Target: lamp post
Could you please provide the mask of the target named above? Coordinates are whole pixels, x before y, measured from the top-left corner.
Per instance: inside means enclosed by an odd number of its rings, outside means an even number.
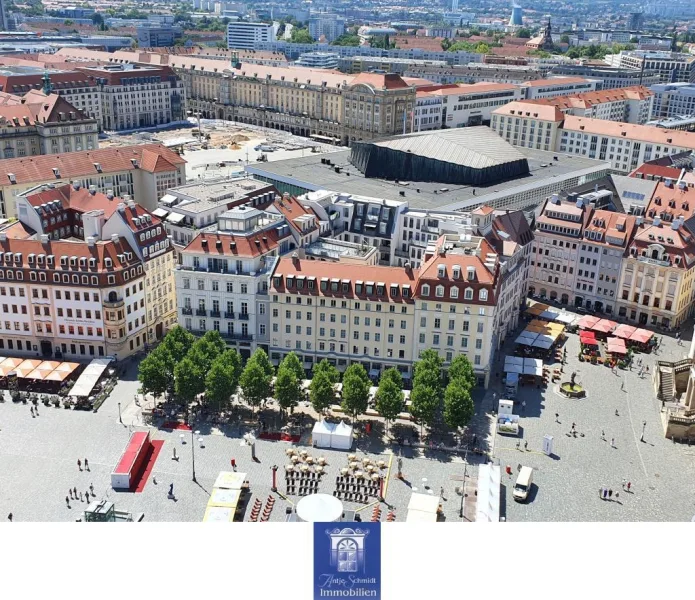
[[[197,483],[197,481],[195,471],[195,442],[194,435],[196,435],[200,432],[194,432],[191,428],[191,437],[192,459],[192,481]]]
[[[121,410],[121,404],[122,403],[118,402],[118,407],[119,419],[119,423],[123,423],[122,419]]]
[[[643,428],[641,436],[641,442],[644,442],[644,438],[646,426],[647,422],[645,421],[647,420],[643,421]]]
[[[278,465],[274,465],[271,467],[272,475],[272,489],[271,487],[272,492],[277,492],[276,475],[278,469]]]
[[[468,448],[464,455],[464,472],[462,485],[461,490],[461,502],[459,515],[462,519],[464,516],[464,511],[465,489],[465,485],[467,474],[467,458]]]

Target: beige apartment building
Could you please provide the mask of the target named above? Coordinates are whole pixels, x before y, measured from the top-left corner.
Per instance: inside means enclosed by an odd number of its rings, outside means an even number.
[[[411,377],[413,364],[424,349],[434,348],[441,354],[446,367],[460,352],[468,355],[481,384],[487,385],[498,334],[494,327],[499,275],[499,259],[492,247],[484,238],[471,237],[463,241],[457,236],[443,236],[428,250],[421,270],[410,267],[365,266],[344,262],[327,262],[303,259],[298,255],[278,260],[270,275],[270,354],[275,363],[292,350],[301,356],[307,370],[325,357],[341,371],[353,362],[361,362],[374,379],[386,368],[395,367],[407,378]]]
[[[404,81],[399,75],[370,73],[348,75],[328,70],[316,70],[300,67],[280,67],[247,63],[235,56],[231,65],[219,60],[188,55],[170,56],[167,63],[181,79],[184,85],[187,109],[204,117],[230,120],[277,129],[345,145],[354,140],[382,137],[411,131],[416,95],[415,88]],[[63,48],[59,55],[71,60],[99,60],[114,64],[142,61],[142,53],[112,53],[68,48]]]
[[[493,111],[490,127],[511,145],[549,151],[554,151],[557,142],[558,132],[564,119],[563,113],[554,105],[537,104],[521,101],[517,102],[511,102]]]
[[[98,128],[96,120],[86,116],[64,99],[56,94],[45,94],[37,89],[20,96],[0,92],[0,157],[9,158],[66,153],[98,148]]]
[[[695,233],[689,222],[695,211],[695,189],[684,182],[670,180],[658,184],[647,210],[644,222],[640,225],[624,261],[620,283],[619,316],[627,318],[629,322],[641,325],[678,327],[693,314],[695,295],[693,280],[695,273]]]
[[[145,144],[121,148],[109,148],[47,156],[23,157],[0,160],[0,216],[9,218],[17,216],[15,203],[18,196],[39,184],[53,184],[78,183],[83,187],[92,188],[103,193],[111,192],[115,196],[131,198],[148,210],[155,210],[159,198],[164,195],[167,189],[185,183],[185,160],[174,152],[158,144]]]

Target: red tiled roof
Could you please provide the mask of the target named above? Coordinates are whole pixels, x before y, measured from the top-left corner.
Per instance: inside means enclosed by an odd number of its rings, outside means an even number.
[[[376,301],[400,303],[413,301],[413,295],[419,273],[417,269],[407,271],[406,268],[349,264],[338,262],[329,262],[303,259],[281,258],[278,262],[271,277],[271,288],[280,293],[296,293],[305,295],[348,298],[371,298]],[[316,279],[313,289],[309,289],[306,283],[300,291],[295,285],[287,289],[287,276],[300,277],[298,276],[312,277]],[[330,290],[330,284],[324,292],[320,286],[321,279],[340,279],[337,293]],[[364,284],[361,295],[356,293],[355,285],[359,280]],[[383,295],[377,296],[377,283],[383,283],[385,287]],[[410,286],[410,296],[403,299],[402,290],[405,285]],[[349,281],[349,291],[345,293],[341,290],[343,280]],[[391,285],[399,285],[398,296],[391,295]],[[368,282],[373,284],[373,294],[368,296],[366,286]],[[280,286],[276,285],[276,279],[282,275]]]
[[[73,179],[99,175],[95,162],[101,166],[101,173],[116,173],[143,168],[142,159],[145,151],[160,155],[173,165],[185,164],[185,160],[172,151],[159,144],[145,144],[121,148],[108,148],[55,155],[47,155],[0,160],[0,185],[10,185],[9,174],[14,174],[17,184],[39,183],[59,179]],[[54,173],[53,168],[58,169],[58,176]],[[133,160],[139,165],[134,165]]]
[[[290,197],[286,198],[276,198],[272,204],[275,209],[284,216],[289,224],[296,230],[301,233],[308,233],[308,231],[303,232],[300,226],[295,221],[296,218],[305,215],[315,215],[315,213],[310,209],[305,208],[295,197]]]
[[[546,121],[561,122],[565,119],[565,115],[554,105],[545,105],[537,103],[533,101],[526,100],[524,101],[516,101],[510,102],[494,110],[492,114],[496,115],[513,116],[539,119]]]
[[[404,89],[410,87],[399,75],[390,73],[386,74],[370,73],[360,73],[348,84],[352,86],[360,84],[371,86],[376,89]]]
[[[225,232],[202,233],[198,235],[189,243],[183,252],[203,253],[210,256],[240,257],[253,258],[267,254],[277,248],[281,240],[288,236],[280,236],[277,228],[272,228],[248,236],[236,235]]]
[[[685,131],[664,129],[656,127],[626,123],[621,123],[599,119],[586,118],[567,115],[564,122],[563,129],[570,131],[581,131],[586,134],[596,134],[614,137],[624,137],[628,139],[649,143],[667,145],[695,150],[695,133]]]
[[[651,178],[670,178],[676,181],[680,176],[681,170],[677,168],[647,163],[646,162],[629,174],[632,177],[646,179],[652,176]]]
[[[647,216],[650,216],[651,211],[654,211],[655,215],[663,219],[663,215],[666,214],[673,218],[681,216],[686,220],[691,218],[695,213],[695,189],[686,186],[682,189],[675,184],[675,178],[670,188],[664,182],[658,183],[647,208]]]

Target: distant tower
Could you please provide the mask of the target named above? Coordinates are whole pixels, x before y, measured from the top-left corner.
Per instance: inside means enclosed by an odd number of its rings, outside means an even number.
[[[48,71],[45,71],[42,80],[43,83],[42,90],[44,94],[49,95],[51,94],[53,90],[52,85]]]
[[[451,12],[455,14],[458,12],[459,2],[458,0],[452,0],[451,7]]]
[[[522,7],[515,2],[514,2],[512,6],[512,11],[509,22],[509,26],[512,27],[522,26],[523,22],[522,17]]]
[[[630,31],[639,31],[643,28],[644,24],[644,14],[641,12],[630,12],[627,24],[627,29]]]

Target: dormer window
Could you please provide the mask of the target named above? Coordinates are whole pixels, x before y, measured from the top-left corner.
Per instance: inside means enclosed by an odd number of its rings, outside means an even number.
[[[378,284],[377,287],[377,296],[383,296],[385,291],[385,285],[383,284]]]
[[[446,275],[446,269],[445,265],[441,264],[437,266],[438,273],[438,277],[441,278],[445,277]]]
[[[326,292],[328,289],[328,279],[326,278],[322,278],[320,284],[320,289],[322,292]],[[289,279],[288,282],[289,284]]]
[[[423,284],[422,288],[421,289],[421,294],[424,296],[429,296],[430,292],[430,286],[427,284]]]
[[[470,282],[475,280],[475,268],[471,266],[467,267],[467,278]]]
[[[390,286],[390,294],[392,298],[397,298],[399,294],[399,289],[397,285],[394,285]]]
[[[455,299],[457,299],[459,295],[459,291],[457,287],[455,286],[454,286],[450,288],[450,298]]]
[[[363,292],[363,282],[361,281],[356,281],[355,288],[355,293],[358,294],[362,294]]]
[[[488,291],[485,289],[481,289],[479,292],[479,300],[482,301],[487,301],[488,297]]]
[[[473,298],[473,292],[472,288],[468,288],[465,290],[464,297],[467,300],[472,300]]]
[[[435,293],[436,297],[440,298],[444,296],[444,286],[440,285],[438,285],[435,289]]]

